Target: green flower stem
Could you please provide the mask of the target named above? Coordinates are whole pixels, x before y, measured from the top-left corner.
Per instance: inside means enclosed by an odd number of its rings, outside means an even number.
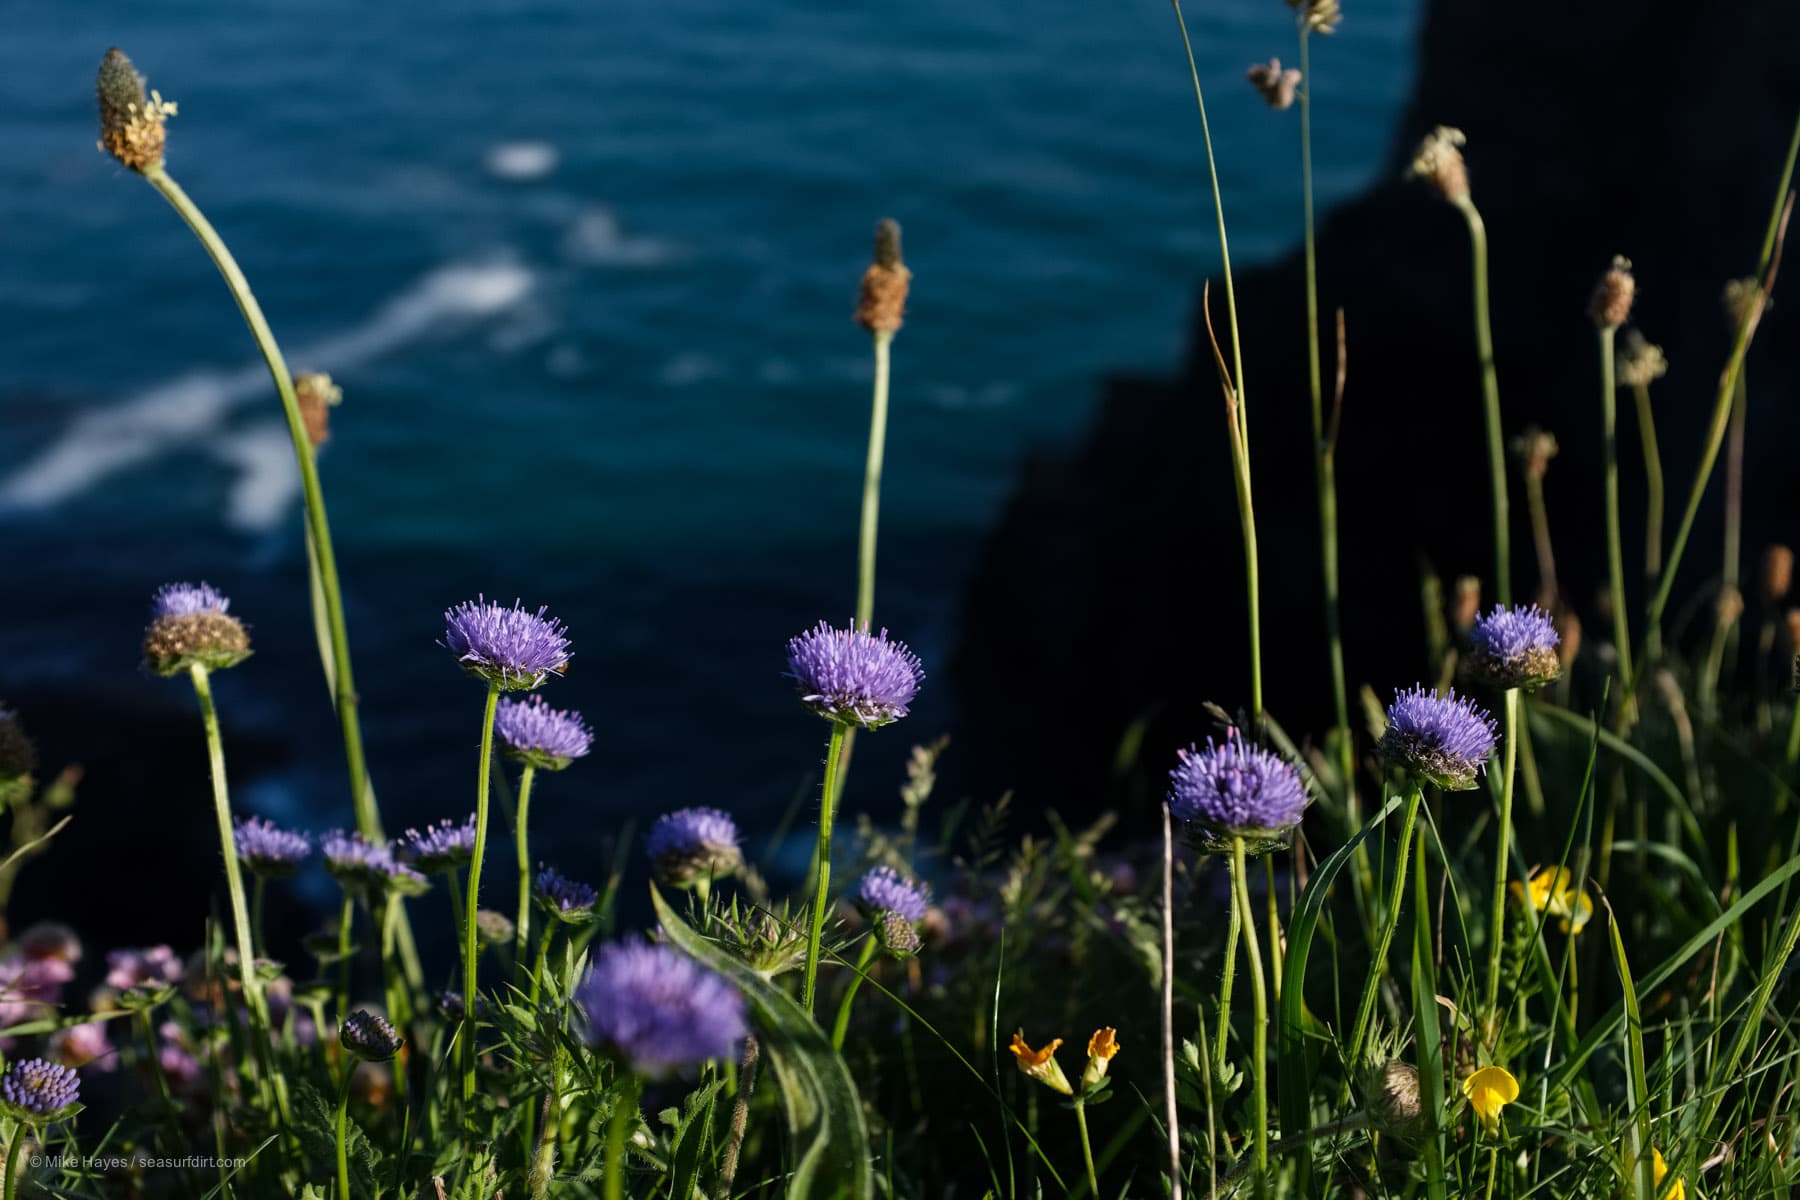
[[[283,1127],[292,1124],[284,1105],[277,1105],[272,1088],[273,1073],[269,1059],[271,1029],[260,977],[257,972],[251,926],[233,828],[221,734],[207,667],[197,664],[190,668],[190,676],[198,699],[209,755],[215,812],[218,825],[238,956],[240,981],[251,1019],[254,1054],[258,1069],[258,1090],[266,1110],[279,1111]]]
[[[1173,1016],[1174,977],[1173,889],[1173,846],[1172,815],[1166,800],[1162,807],[1162,827],[1161,966],[1160,1044],[1164,1078],[1164,1111],[1168,1143],[1168,1165],[1171,1200],[1182,1200],[1182,1191]],[[1210,1115],[1210,1075],[1203,1073],[1203,1084],[1206,1088]],[[1204,1020],[1202,1012],[1199,1042],[1205,1043]],[[1795,724],[1800,728],[1800,717]]]
[[[531,975],[529,991],[530,1007],[535,1012],[538,1006],[545,966],[556,929],[556,921],[547,918],[539,940]]]
[[[1072,1105],[1080,1137],[1090,1194],[1100,1200],[1100,1194],[1085,1113],[1085,1102],[1082,1096],[1078,1094],[1073,1098]]]
[[[621,1089],[614,1102],[614,1107],[608,1123],[603,1196],[606,1200],[624,1200],[623,1183],[628,1126],[634,1122],[638,1114],[637,1106],[640,1084],[635,1076],[627,1075],[623,1077]]]
[[[1251,1066],[1253,1090],[1253,1116],[1255,1185],[1257,1196],[1267,1195],[1269,1186],[1269,1125],[1266,1071],[1268,1020],[1266,987],[1255,918],[1248,887],[1245,844],[1242,837],[1234,837],[1232,847],[1232,878],[1237,906],[1240,910],[1243,942],[1251,985],[1253,1009]]]
[[[347,1058],[339,1087],[335,1112],[335,1140],[337,1183],[337,1200],[351,1200],[347,1149],[347,1111],[349,1095],[354,1073],[354,1061]]]
[[[835,1051],[841,1051],[846,1037],[854,997],[862,984],[864,976],[878,949],[878,942],[872,931],[866,938],[856,964],[856,971],[850,978],[836,1015],[832,1035],[832,1046]]]
[[[1502,605],[1511,605],[1510,519],[1501,413],[1489,309],[1488,250],[1485,225],[1472,200],[1465,195],[1452,201],[1464,215],[1469,230],[1472,253],[1475,329],[1483,395],[1485,427],[1491,485],[1495,559],[1495,600]]]
[[[1519,693],[1516,687],[1505,691],[1503,710],[1503,736],[1504,774],[1502,780],[1500,813],[1491,917],[1484,1015],[1493,1019],[1497,1031],[1499,1018],[1498,1002],[1501,968],[1510,841],[1517,758]]]
[[[518,791],[515,827],[516,854],[518,874],[518,895],[515,953],[518,964],[522,969],[528,957],[531,907],[530,901],[532,881],[528,837],[528,819],[529,805],[536,769],[534,765],[526,762],[521,772]]]
[[[339,981],[337,1002],[338,1018],[340,1022],[348,1017],[350,1010],[351,982],[352,976],[351,933],[354,917],[354,896],[347,889],[343,895],[340,907],[338,945],[337,943]]]
[[[144,172],[144,177],[178,213],[208,253],[223,278],[265,360],[278,393],[300,472],[309,541],[324,609],[331,653],[329,676],[345,752],[351,794],[359,832],[373,840],[384,836],[379,813],[367,770],[341,590],[333,544],[313,448],[301,416],[290,373],[280,349],[247,280],[227,246],[200,209],[159,163]],[[406,962],[407,979],[415,987],[423,987],[423,975],[409,923],[403,915],[400,942]]]
[[[1645,559],[1646,579],[1652,588],[1657,584],[1662,568],[1662,532],[1665,506],[1663,472],[1648,384],[1637,383],[1633,391],[1647,486]],[[1658,630],[1653,627],[1648,631],[1651,658],[1658,654]]]
[[[878,517],[887,425],[890,370],[890,349],[894,334],[887,329],[871,334],[874,365],[871,413],[862,502],[859,544],[859,567],[856,621],[859,627],[871,625],[873,614]]]
[[[1227,409],[1234,473],[1246,564],[1246,591],[1248,610],[1248,638],[1251,661],[1251,689],[1252,729],[1260,730],[1263,718],[1258,553],[1253,509],[1244,369],[1227,232],[1218,173],[1203,94],[1191,41],[1178,0],[1172,0],[1190,71],[1201,124],[1219,239],[1232,353],[1232,371],[1227,385]]]
[[[1222,970],[1218,1005],[1219,1023],[1216,1034],[1215,1059],[1218,1074],[1222,1079],[1228,1064],[1228,1036],[1230,1029],[1237,945],[1240,937],[1243,915],[1236,904],[1235,899],[1229,909],[1227,936],[1222,959]]]
[[[477,921],[479,886],[489,819],[489,800],[493,728],[500,689],[498,683],[489,683],[481,727],[476,800],[476,828],[463,916],[463,997],[462,1096],[465,1126],[472,1126],[476,1079],[477,1051]]]
[[[1393,938],[1399,922],[1402,898],[1407,881],[1406,873],[1413,832],[1422,797],[1422,787],[1413,782],[1409,787],[1396,853],[1395,869],[1374,951],[1366,976],[1350,1038],[1345,1047],[1347,1074],[1354,1077],[1362,1062],[1365,1041],[1370,1029],[1376,1000]]]
[[[1736,385],[1731,416],[1728,430],[1722,576],[1723,582],[1729,587],[1737,587],[1740,581],[1742,554],[1741,550],[1743,517],[1743,465],[1747,418],[1747,379],[1744,368],[1740,370]]]
[[[838,785],[839,764],[847,729],[844,723],[834,721],[828,744],[822,788],[817,852],[815,897],[808,939],[803,991],[803,1005],[809,1013],[813,1010],[816,985],[816,976],[829,896],[830,861],[832,846],[832,825]]]
[[[16,1121],[5,1162],[4,1200],[14,1200],[18,1173],[19,1157],[26,1138],[28,1126],[23,1121]]]
[[[267,947],[264,920],[266,881],[260,874],[255,876],[252,887],[251,910],[251,922],[253,942],[253,949],[260,953]]]
[[[1598,331],[1601,365],[1605,517],[1606,521],[1609,587],[1612,595],[1612,617],[1614,642],[1617,650],[1621,680],[1630,680],[1634,676],[1628,627],[1628,607],[1625,590],[1620,519],[1616,422],[1616,391],[1614,357],[1615,329],[1603,326]],[[1621,696],[1621,718],[1630,710],[1629,696]]]

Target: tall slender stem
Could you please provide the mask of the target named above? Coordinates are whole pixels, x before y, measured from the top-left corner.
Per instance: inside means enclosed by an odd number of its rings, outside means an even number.
[[[339,1087],[335,1112],[335,1140],[337,1183],[337,1200],[351,1200],[347,1148],[347,1111],[349,1095],[354,1074],[354,1062],[347,1058]]]
[[[855,972],[849,980],[835,1017],[831,1041],[834,1050],[841,1051],[845,1040],[854,999],[863,981],[864,975],[874,958],[879,945],[875,936],[872,932],[865,940],[857,961]]]
[[[1507,877],[1509,868],[1510,838],[1517,758],[1519,694],[1517,687],[1505,691],[1503,710],[1503,739],[1504,773],[1501,790],[1501,804],[1489,938],[1489,952],[1484,1015],[1494,1021],[1497,1031],[1499,1018],[1497,1005],[1501,970]]]
[[[719,1172],[718,1184],[714,1194],[715,1200],[731,1200],[742,1147],[746,1135],[749,1109],[754,1090],[760,1053],[758,1041],[753,1034],[746,1037],[738,1093],[734,1102],[727,1140]]]
[[[1620,513],[1616,424],[1615,341],[1615,328],[1603,325],[1598,330],[1601,364],[1605,519],[1606,523],[1609,585],[1612,595],[1612,624],[1621,682],[1634,678],[1628,624],[1628,604],[1625,591]],[[1631,711],[1631,697],[1621,694],[1621,720]]]
[[[515,955],[519,968],[523,969],[528,957],[532,878],[528,836],[528,812],[536,768],[529,762],[523,766],[519,783],[516,811],[515,834],[518,886],[517,915],[515,925]]]
[[[529,994],[530,1006],[534,1013],[537,1009],[541,992],[541,985],[550,947],[556,930],[556,921],[547,919],[539,941],[532,969]]]
[[[873,619],[877,533],[887,423],[890,369],[890,349],[894,334],[891,330],[876,330],[871,335],[874,363],[871,412],[862,501],[859,543],[859,566],[856,620],[858,627],[868,627]]]
[[[15,1121],[13,1134],[5,1160],[4,1200],[15,1200],[20,1153],[25,1141],[28,1127],[23,1121]]]
[[[1164,1102],[1168,1144],[1168,1165],[1171,1200],[1181,1200],[1183,1192],[1178,1122],[1173,1013],[1174,976],[1173,887],[1173,849],[1172,816],[1169,806],[1165,801],[1162,814],[1163,862],[1161,920],[1162,950],[1160,1035],[1164,1077]],[[1796,718],[1796,728],[1800,728],[1800,717]]]
[[[623,1200],[623,1182],[627,1128],[636,1118],[639,1085],[635,1076],[625,1076],[620,1092],[615,1098],[615,1106],[608,1122],[607,1146],[605,1163],[604,1190],[605,1200]]]
[[[1470,234],[1472,252],[1475,329],[1482,387],[1492,500],[1496,601],[1503,606],[1511,604],[1510,520],[1502,422],[1489,308],[1488,251],[1485,225],[1472,200],[1465,195],[1452,200],[1464,215]]]
[[[463,999],[462,1094],[465,1128],[473,1129],[476,1078],[478,1010],[477,989],[477,919],[480,881],[489,817],[489,800],[493,729],[500,687],[495,683],[489,683],[481,728],[476,799],[476,828],[464,905],[463,938]]]
[[[1727,440],[1722,580],[1728,587],[1738,587],[1740,580],[1742,550],[1744,458],[1747,416],[1747,373],[1741,369],[1736,384]]]
[[[1422,798],[1422,788],[1416,783],[1410,783],[1396,854],[1395,868],[1387,899],[1387,905],[1365,980],[1350,1038],[1345,1047],[1347,1075],[1354,1077],[1361,1064],[1365,1042],[1372,1020],[1374,1008],[1392,942],[1400,917],[1401,903],[1407,881],[1406,873],[1414,826]]]
[[[816,860],[816,888],[808,940],[803,992],[803,1005],[809,1013],[813,1010],[820,949],[829,898],[830,863],[832,844],[832,824],[836,799],[839,765],[846,729],[844,723],[834,721],[828,744],[821,795],[819,830]]]
[[[337,1006],[338,1018],[340,1022],[349,1016],[352,972],[351,933],[354,916],[354,896],[347,889],[342,896],[340,907],[337,949],[338,963],[338,987]]]
[[[1653,590],[1657,587],[1662,567],[1663,522],[1665,506],[1663,469],[1647,383],[1638,382],[1633,385],[1635,406],[1646,479],[1645,573],[1647,585]],[[1653,659],[1660,654],[1660,631],[1653,623],[1646,631],[1646,652]]]
[[[1253,1008],[1251,1068],[1253,1091],[1253,1119],[1255,1184],[1257,1196],[1267,1195],[1270,1182],[1268,1175],[1268,1109],[1266,1075],[1268,1017],[1266,986],[1255,919],[1248,888],[1245,845],[1242,837],[1233,837],[1232,878],[1237,905],[1241,912],[1242,935],[1248,971],[1250,976]]]
[[[1100,1194],[1085,1112],[1085,1101],[1079,1093],[1072,1101],[1083,1153],[1089,1191],[1096,1200],[1100,1200]]]
[[[1227,936],[1221,961],[1221,979],[1218,1006],[1219,1025],[1216,1034],[1215,1060],[1218,1071],[1222,1079],[1228,1063],[1227,1056],[1237,948],[1241,933],[1243,916],[1235,902],[1235,892],[1233,889],[1233,901],[1229,907]]]

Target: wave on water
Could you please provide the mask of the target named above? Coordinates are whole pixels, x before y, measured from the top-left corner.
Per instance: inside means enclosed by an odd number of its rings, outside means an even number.
[[[234,409],[267,396],[270,386],[266,370],[258,364],[235,369],[192,371],[113,405],[78,415],[58,438],[0,481],[0,514],[49,509],[84,494],[121,470],[199,442],[238,473],[228,495],[228,519],[236,527],[264,531],[279,521],[298,492],[298,479],[284,426],[273,422],[227,433],[222,426]],[[296,350],[289,358],[309,369],[342,373],[387,355],[440,329],[447,322],[487,319],[513,309],[533,290],[534,274],[522,264],[503,262],[451,264],[429,273],[384,304],[366,323]]]

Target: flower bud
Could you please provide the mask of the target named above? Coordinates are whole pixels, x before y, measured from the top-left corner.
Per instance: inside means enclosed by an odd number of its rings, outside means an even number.
[[[1406,1139],[1418,1133],[1422,1111],[1418,1074],[1416,1068],[1402,1060],[1393,1060],[1373,1069],[1367,1082],[1365,1108],[1372,1126],[1385,1134]]]
[[[876,921],[874,933],[881,948],[895,959],[904,960],[916,955],[921,945],[921,939],[915,924],[902,913],[889,910],[881,913]]]
[[[901,259],[901,226],[891,218],[882,220],[877,228],[873,261],[863,276],[859,301],[854,317],[856,322],[871,333],[891,335],[901,327],[912,274]]]
[[[1466,164],[1461,149],[1467,138],[1461,130],[1440,125],[1421,141],[1409,171],[1412,176],[1423,180],[1445,199],[1455,203],[1463,203],[1469,199],[1470,193]]]
[[[512,942],[515,936],[514,922],[503,913],[489,909],[480,909],[476,915],[476,930],[479,941],[486,945],[500,945]]]
[[[364,1010],[358,1010],[345,1020],[340,1029],[340,1044],[348,1051],[366,1062],[385,1062],[395,1057],[403,1044],[403,1039],[385,1018]]]
[[[340,404],[343,396],[342,389],[333,383],[329,374],[314,372],[297,375],[293,381],[296,402],[310,443],[316,448],[323,445],[329,438],[329,419],[330,409]]]
[[[1120,1048],[1116,1038],[1116,1029],[1112,1027],[1102,1027],[1091,1036],[1088,1046],[1088,1061],[1080,1081],[1081,1090],[1085,1093],[1106,1077],[1112,1058],[1116,1056]]]

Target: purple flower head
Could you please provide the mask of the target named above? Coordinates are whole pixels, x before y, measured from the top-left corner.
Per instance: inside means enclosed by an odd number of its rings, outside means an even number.
[[[292,875],[311,854],[312,844],[310,837],[304,833],[282,829],[266,819],[251,817],[236,821],[234,836],[238,856],[253,872],[264,877],[278,877]]]
[[[832,721],[874,729],[905,717],[925,676],[919,659],[901,642],[889,640],[886,629],[873,636],[865,628],[838,630],[821,621],[816,627],[790,640],[788,647],[788,674],[798,685],[802,701],[810,710]]]
[[[550,867],[541,864],[534,880],[538,902],[547,911],[560,919],[574,923],[583,923],[592,919],[599,897],[594,888],[564,876]]]
[[[60,1116],[79,1100],[79,1081],[74,1069],[38,1058],[12,1062],[0,1080],[0,1097],[15,1118],[29,1122]]]
[[[1221,744],[1208,739],[1204,750],[1194,746],[1178,752],[1178,764],[1170,773],[1169,805],[1172,815],[1194,827],[1209,842],[1220,842],[1236,837],[1263,835],[1280,836],[1300,823],[1309,798],[1297,769],[1281,756],[1243,740],[1240,731],[1232,727]]]
[[[473,856],[476,837],[476,817],[472,813],[463,823],[457,824],[447,819],[434,824],[428,824],[424,830],[408,829],[400,840],[400,853],[420,872],[427,875],[444,873],[456,870],[468,864]]]
[[[199,667],[209,670],[229,669],[251,654],[248,631],[238,619],[228,613],[229,600],[208,584],[172,583],[159,588],[152,600],[150,623],[145,634],[143,649],[145,664],[156,673],[167,676]]]
[[[546,607],[534,613],[522,608],[517,600],[511,609],[480,597],[447,610],[445,643],[469,675],[481,678],[504,691],[529,690],[538,687],[549,674],[561,674],[570,659],[570,645],[560,621],[545,616]]]
[[[732,875],[742,866],[742,859],[737,828],[732,818],[721,810],[708,807],[692,807],[665,814],[652,825],[646,840],[646,849],[659,881],[672,887],[689,887],[701,881]]]
[[[153,598],[151,612],[152,621],[167,617],[187,616],[203,613],[224,614],[229,610],[229,599],[210,585],[203,582],[198,584],[182,583],[168,583],[158,589]]]
[[[549,707],[539,695],[530,695],[523,701],[501,700],[496,711],[495,731],[502,743],[502,751],[508,757],[535,767],[551,770],[561,770],[590,752],[593,733],[578,713]]]
[[[359,834],[335,829],[321,838],[321,850],[325,858],[328,872],[346,889],[383,890],[391,889],[402,895],[417,895],[429,887],[428,881],[418,870],[398,860],[388,846],[366,840]]]
[[[632,940],[608,945],[596,953],[591,970],[577,987],[576,1000],[588,1018],[588,1042],[612,1050],[639,1076],[658,1078],[707,1061],[728,1058],[747,1031],[744,999],[725,979],[669,947]]]
[[[1443,698],[1420,686],[1398,693],[1387,711],[1388,726],[1376,748],[1388,765],[1401,769],[1417,781],[1431,784],[1443,790],[1473,789],[1499,739],[1492,716],[1466,698],[1458,697],[1453,689]]]
[[[1496,606],[1491,613],[1479,618],[1470,630],[1468,667],[1479,680],[1499,689],[1536,688],[1556,679],[1561,674],[1560,639],[1549,613],[1535,605],[1508,608]]]
[[[403,1039],[385,1018],[365,1010],[358,1010],[345,1019],[340,1028],[340,1043],[348,1051],[367,1062],[385,1062],[395,1057],[403,1044]]]
[[[867,872],[860,882],[858,892],[862,905],[872,914],[891,912],[899,914],[910,923],[924,920],[929,901],[929,890],[923,885],[906,878],[889,865],[879,865]]]
[[[108,972],[105,978],[105,986],[120,991],[128,991],[136,989],[154,989],[179,983],[185,976],[184,964],[168,945],[158,945],[144,949],[122,949],[109,952],[107,956]]]
[[[49,1036],[47,1049],[64,1067],[75,1068],[91,1066],[99,1071],[111,1071],[117,1067],[116,1049],[107,1036],[104,1023],[96,1021],[64,1028]]]

